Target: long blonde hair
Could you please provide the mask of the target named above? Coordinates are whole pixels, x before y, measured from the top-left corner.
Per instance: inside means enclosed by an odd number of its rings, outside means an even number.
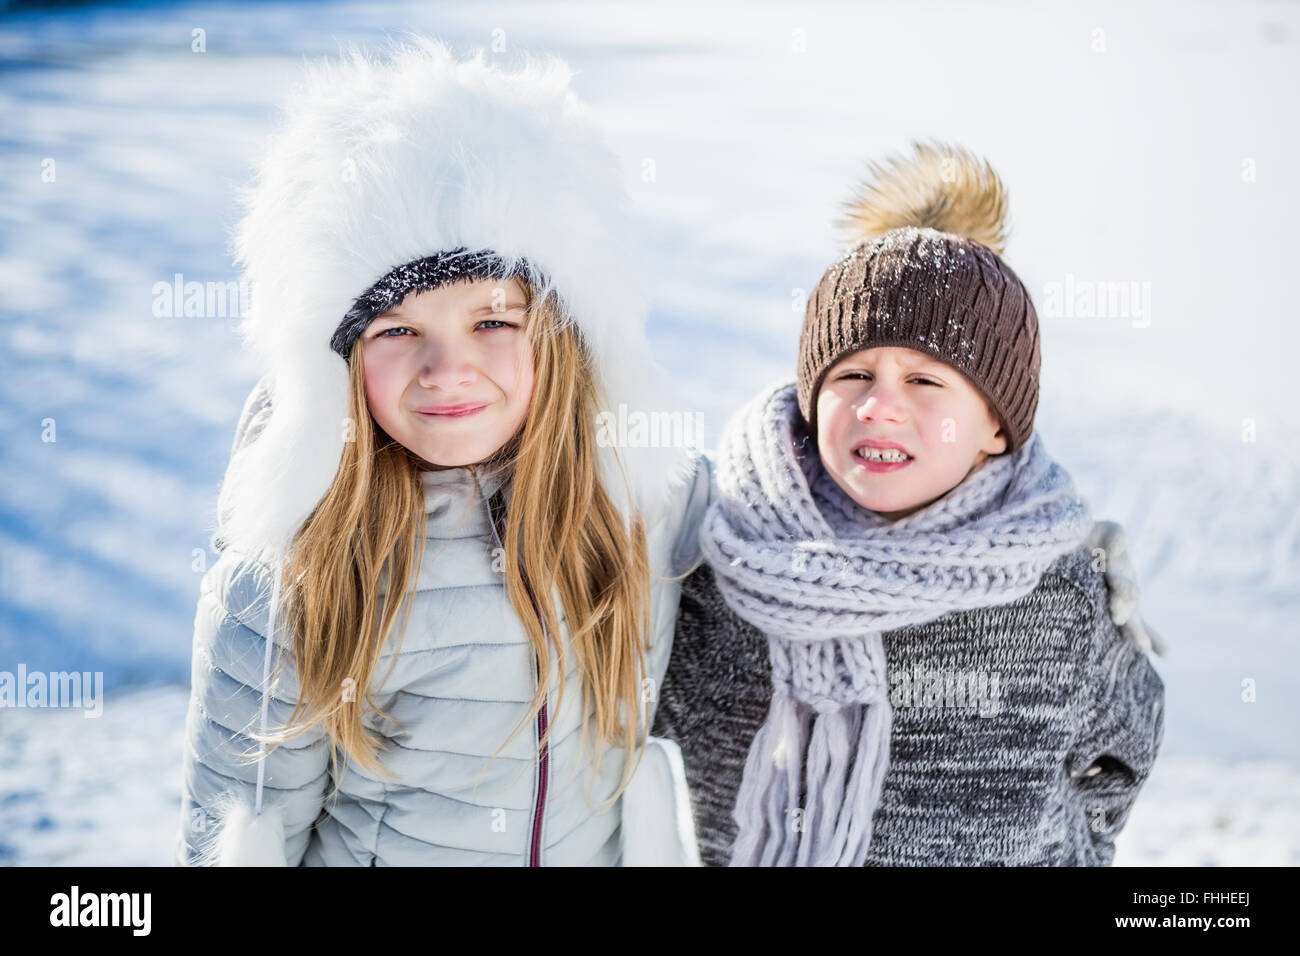
[[[582,751],[588,751],[593,727],[597,741],[626,749],[628,758],[610,806],[627,786],[644,742],[640,707],[650,607],[649,569],[645,525],[638,514],[627,525],[600,481],[596,444],[597,410],[602,399],[587,349],[575,324],[566,321],[554,293],[539,301],[530,284],[520,278],[528,308],[525,329],[534,355],[535,377],[531,403],[521,430],[487,464],[507,469],[511,485],[503,538],[505,589],[538,659],[538,688],[529,709],[492,759],[537,716],[546,698],[552,661],[559,667],[559,702],[563,700],[566,667],[559,629],[562,612],[582,678],[582,714],[595,710],[593,721],[583,720]],[[377,751],[388,747],[362,724],[365,707],[390,720],[369,694],[380,650],[423,560],[427,519],[419,458],[392,439],[373,420],[367,404],[362,358],[363,340],[357,340],[349,359],[350,415],[355,427],[331,486],[295,536],[282,567],[283,615],[290,630],[300,696],[284,730],[252,738],[276,746],[322,723],[331,742],[331,769],[338,790],[338,749],[369,773],[385,773]],[[412,602],[407,599],[399,636],[404,637]],[[549,741],[553,721],[537,748]]]

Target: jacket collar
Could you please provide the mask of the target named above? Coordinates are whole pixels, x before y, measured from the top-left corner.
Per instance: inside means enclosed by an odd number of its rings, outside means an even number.
[[[421,477],[425,498],[425,510],[429,520],[429,533],[441,537],[459,537],[478,534],[490,529],[490,510],[488,504],[495,493],[501,491],[504,500],[508,502],[510,489],[509,467],[476,465],[471,466],[422,471]]]

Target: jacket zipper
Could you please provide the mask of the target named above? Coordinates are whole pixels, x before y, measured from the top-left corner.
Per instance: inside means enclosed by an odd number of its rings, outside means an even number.
[[[534,811],[530,846],[529,867],[539,867],[541,863],[541,832],[548,786],[549,754],[549,744],[541,744],[538,755],[538,777],[539,783]],[[539,744],[547,731],[547,701],[544,696],[537,718],[537,739]],[[538,621],[544,626],[541,612],[525,572],[521,576]],[[499,546],[503,547],[504,530],[503,521],[497,519],[494,514],[492,518]],[[535,683],[540,684],[540,665],[535,653],[534,664]]]
[[[538,794],[534,817],[530,859],[529,865],[536,867],[541,866],[541,832],[548,785],[549,753],[549,744],[541,743],[538,757],[539,763],[539,781]],[[541,742],[547,731],[547,702],[544,697],[538,715],[538,741]],[[530,597],[540,618],[540,613],[530,590]],[[535,674],[538,670],[536,654],[534,655]]]

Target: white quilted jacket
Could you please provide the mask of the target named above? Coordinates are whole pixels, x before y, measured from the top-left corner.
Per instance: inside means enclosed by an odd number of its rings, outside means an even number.
[[[500,541],[487,504],[494,492],[510,493],[499,477],[459,468],[423,474],[429,535],[406,634],[399,648],[391,635],[375,671],[374,698],[402,729],[369,713],[366,725],[387,739],[393,749],[383,757],[395,780],[375,779],[344,759],[340,791],[332,803],[324,799],[330,787],[327,742],[321,729],[299,736],[265,756],[262,816],[251,821],[258,767],[236,755],[256,752],[256,744],[241,733],[259,720],[272,578],[267,567],[228,549],[203,578],[194,631],[191,703],[186,728],[181,819],[175,863],[286,863],[290,865],[618,865],[622,860],[621,806],[638,799],[639,827],[629,863],[692,863],[684,792],[674,744],[656,741],[639,768],[633,791],[605,814],[591,806],[613,793],[625,752],[608,748],[600,768],[580,751],[580,679],[566,634],[567,680],[562,708],[556,710],[559,674],[554,666],[546,710],[494,760],[488,761],[526,710],[536,687],[536,659],[492,560]],[[678,577],[698,563],[697,529],[708,499],[709,471],[699,458],[692,478],[679,484],[648,530],[653,606],[647,674],[657,689],[667,668],[680,590]],[[255,440],[266,409],[265,390],[259,387],[249,399],[235,444]],[[285,724],[299,688],[289,679],[268,698],[270,726]],[[539,733],[549,723],[553,735],[544,755],[534,756]],[[285,628],[277,625],[276,652],[289,648]],[[585,792],[592,772],[598,777],[589,804]]]

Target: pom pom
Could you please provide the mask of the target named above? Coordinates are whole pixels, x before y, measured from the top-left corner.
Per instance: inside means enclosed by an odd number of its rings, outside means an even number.
[[[254,815],[253,808],[235,794],[225,794],[214,809],[219,828],[214,839],[204,847],[198,861],[199,865],[220,866],[287,866],[283,809],[277,804],[264,804],[260,814]]]
[[[853,243],[872,239],[899,227],[926,227],[972,239],[1001,254],[1006,243],[1007,198],[1004,186],[988,162],[959,147],[934,141],[913,143],[913,156],[897,156],[868,164],[868,173],[855,195],[845,204],[846,210],[838,225],[846,231]]]

